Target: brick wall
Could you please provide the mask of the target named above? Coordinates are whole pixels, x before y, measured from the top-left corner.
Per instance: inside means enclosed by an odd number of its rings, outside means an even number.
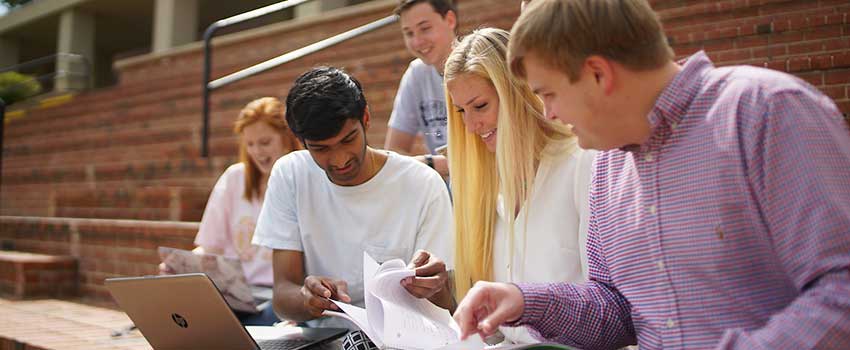
[[[194,247],[193,241],[198,229],[198,224],[185,222],[85,219],[0,216],[0,242],[4,249],[43,254],[69,256],[77,258],[79,296],[85,301],[96,303],[109,302],[111,298],[103,286],[103,279],[111,277],[157,274],[160,260],[157,254],[157,247],[162,246],[190,249]],[[45,277],[52,273],[47,270]]]
[[[371,145],[382,146],[394,95],[401,76],[412,57],[405,50],[397,23],[217,91],[212,96],[211,158],[200,159],[200,88],[202,57],[200,47],[191,47],[169,54],[129,59],[115,64],[121,79],[117,86],[76,96],[73,102],[58,107],[26,111],[28,115],[7,125],[0,210],[3,215],[45,216],[200,221],[209,191],[219,174],[236,159],[236,140],[231,131],[232,122],[241,107],[252,99],[263,96],[284,96],[293,78],[314,65],[325,64],[345,67],[363,82],[374,120],[368,134]],[[218,40],[214,50],[214,77],[218,77],[388,15],[395,1],[383,0],[335,11],[316,19],[273,25],[248,35],[238,34]],[[462,32],[481,25],[509,27],[519,10],[514,0],[487,1],[471,0],[461,3],[460,11],[465,22]]]
[[[373,145],[382,145],[396,87],[411,57],[405,50],[396,24],[214,92],[210,159],[199,158],[201,52],[194,46],[170,54],[128,59],[116,65],[121,77],[118,86],[77,95],[73,102],[61,106],[27,111],[27,116],[6,125],[0,214],[7,215],[51,216],[199,221],[210,188],[222,170],[236,160],[236,139],[230,130],[233,118],[244,104],[259,96],[283,96],[294,78],[312,65],[327,64],[345,67],[363,82],[374,118],[368,137]],[[810,82],[834,99],[844,114],[850,112],[850,4],[846,1],[737,0],[715,1],[651,0],[651,4],[660,14],[673,47],[680,58],[702,49],[719,65],[748,64],[786,71]],[[156,273],[155,247],[161,245],[191,248],[198,224],[190,223],[2,217],[0,221],[0,243],[22,251],[79,257],[81,294],[93,300],[107,298],[101,282],[105,277]],[[317,19],[274,25],[252,33],[218,39],[214,52],[215,78],[389,14],[392,0],[375,2],[334,12]],[[518,0],[465,0],[461,2],[461,32],[487,25],[509,28],[518,13]]]
[[[815,86],[834,100],[846,118],[850,112],[850,15],[850,1],[822,0],[795,1],[787,0],[760,1],[740,0],[710,1],[681,1],[657,0],[650,2],[660,14],[670,41],[676,53],[681,57],[705,49],[717,65],[746,64],[769,68],[793,74]]]
[[[198,44],[169,53],[131,58],[115,64],[121,79],[116,87],[84,93],[67,105],[27,111],[26,117],[7,124],[0,209],[2,215],[21,215],[199,221],[212,184],[226,166],[236,161],[236,139],[230,130],[233,117],[246,102],[261,96],[284,96],[294,77],[314,65],[325,64],[345,67],[363,82],[374,120],[368,134],[371,145],[382,146],[395,91],[405,67],[412,58],[403,45],[397,23],[214,92],[212,100],[211,159],[199,159],[200,135],[200,84],[202,57]],[[788,72],[808,81],[832,97],[844,113],[850,112],[850,18],[850,2],[833,0],[709,1],[654,0],[650,3],[659,12],[674,49],[680,58],[702,49],[719,65],[750,64]],[[320,18],[292,21],[217,39],[214,54],[213,77],[218,77],[389,14],[394,0],[380,0],[328,13]],[[465,0],[460,2],[461,33],[485,25],[509,28],[518,14],[518,0]]]

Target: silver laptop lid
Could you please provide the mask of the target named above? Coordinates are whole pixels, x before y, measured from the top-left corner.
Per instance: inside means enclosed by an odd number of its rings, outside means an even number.
[[[135,277],[107,279],[105,285],[117,302],[132,320],[153,348],[157,350],[186,349],[258,349],[256,343],[244,329],[210,279],[202,273],[180,275]]]

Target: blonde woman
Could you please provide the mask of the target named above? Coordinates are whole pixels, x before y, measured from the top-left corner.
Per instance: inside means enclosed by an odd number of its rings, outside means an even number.
[[[445,72],[448,111],[449,163],[453,193],[456,242],[455,294],[459,301],[476,281],[527,282],[560,281],[583,281],[587,275],[585,247],[588,214],[587,197],[593,152],[581,150],[567,125],[543,119],[543,105],[527,84],[509,75],[505,56],[510,33],[500,29],[486,28],[477,30],[463,39],[453,50],[446,63]],[[519,343],[535,341],[525,328],[502,328],[506,340]]]

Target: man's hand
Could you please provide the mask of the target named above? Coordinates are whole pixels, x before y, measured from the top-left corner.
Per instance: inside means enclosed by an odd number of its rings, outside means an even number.
[[[338,311],[340,310],[330,299],[341,301],[346,303],[350,303],[352,298],[348,295],[347,284],[344,280],[337,280],[326,277],[308,276],[304,281],[301,292],[305,309],[315,318],[322,316],[323,311],[327,310]]]
[[[478,281],[469,291],[459,305],[453,317],[461,329],[461,340],[465,339],[472,334],[478,334],[484,339],[494,334],[502,324],[518,320],[522,316],[524,309],[524,299],[521,291],[514,284],[502,283],[484,282]]]
[[[415,276],[406,278],[401,281],[402,285],[412,295],[418,298],[430,298],[445,288],[448,275],[445,264],[442,260],[426,251],[422,250],[418,250],[409,264],[407,268],[415,269]]]

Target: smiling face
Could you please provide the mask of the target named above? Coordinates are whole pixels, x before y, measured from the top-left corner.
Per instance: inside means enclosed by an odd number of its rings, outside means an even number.
[[[318,166],[324,170],[327,176],[333,183],[343,186],[352,186],[364,183],[371,175],[364,163],[366,157],[367,145],[365,133],[366,129],[357,119],[347,119],[339,133],[335,136],[325,140],[304,140],[305,146]],[[368,123],[368,112],[364,117],[364,123]]]
[[[422,2],[414,5],[400,14],[400,19],[405,45],[410,52],[427,64],[435,67],[438,71],[442,72],[445,59],[451,51],[451,44],[455,37],[454,32],[456,24],[456,17],[453,11],[448,11],[445,16],[441,16],[428,2]]]
[[[490,152],[495,152],[496,148],[499,105],[499,98],[497,92],[492,83],[485,79],[473,74],[462,74],[447,82],[447,89],[453,102],[453,106],[463,117],[463,121],[467,131],[480,137]]]
[[[283,146],[283,139],[280,133],[267,123],[262,121],[258,121],[245,126],[241,134],[241,140],[250,159],[263,175],[268,175],[271,171],[274,162],[289,151]]]

